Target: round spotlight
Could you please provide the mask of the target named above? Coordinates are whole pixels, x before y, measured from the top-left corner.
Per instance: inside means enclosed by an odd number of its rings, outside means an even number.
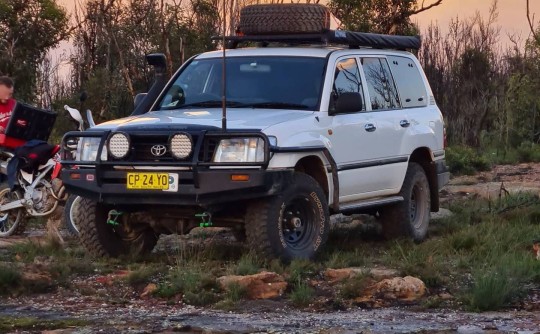
[[[170,139],[170,151],[172,156],[177,159],[185,159],[191,154],[192,150],[192,142],[191,137],[187,134],[181,133],[173,135]]]
[[[113,134],[109,137],[108,144],[108,151],[111,156],[116,159],[120,159],[125,158],[128,154],[130,150],[130,141],[128,135],[123,133],[118,132]]]

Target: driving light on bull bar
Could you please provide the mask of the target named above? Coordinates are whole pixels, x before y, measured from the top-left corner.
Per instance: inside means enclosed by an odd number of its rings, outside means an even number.
[[[169,149],[172,156],[177,159],[185,159],[191,154],[192,150],[192,141],[190,136],[184,133],[178,133],[171,136],[170,141],[170,147]]]
[[[251,163],[264,161],[264,140],[261,138],[253,138],[240,138],[222,139],[219,144],[216,150],[213,158],[213,162],[223,162],[221,163],[238,162],[240,163],[245,162]]]
[[[128,154],[130,150],[130,141],[128,135],[120,132],[116,132],[111,135],[108,140],[108,150],[110,155],[116,159],[120,159],[125,158]]]

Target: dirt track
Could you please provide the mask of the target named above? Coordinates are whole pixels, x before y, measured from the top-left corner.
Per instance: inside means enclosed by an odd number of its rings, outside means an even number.
[[[74,279],[72,284],[80,289],[67,289],[60,287],[57,292],[12,298],[0,298],[0,317],[32,317],[54,320],[68,318],[87,320],[87,325],[76,329],[68,329],[57,333],[91,333],[99,331],[106,333],[182,332],[187,333],[248,333],[261,332],[286,333],[477,333],[540,333],[540,311],[513,311],[480,314],[446,310],[425,311],[416,306],[396,308],[373,309],[369,310],[356,307],[328,312],[306,312],[292,307],[284,301],[245,301],[235,312],[229,312],[193,307],[180,302],[151,297],[147,299],[140,298],[140,293],[122,285],[107,287],[97,281],[98,274]],[[498,166],[491,172],[482,173],[476,176],[455,178],[442,192],[443,202],[458,197],[478,196],[496,198],[505,191],[512,192],[522,190],[540,192],[540,164],[524,164],[516,166]],[[5,241],[0,240],[0,249],[18,241],[16,237]],[[44,232],[37,230],[30,234],[38,238]],[[231,237],[224,233],[223,240],[228,243]]]

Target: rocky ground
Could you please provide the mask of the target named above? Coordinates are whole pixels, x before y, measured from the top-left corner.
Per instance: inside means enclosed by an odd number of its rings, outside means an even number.
[[[247,288],[247,296],[231,306],[198,307],[189,305],[179,296],[172,298],[162,298],[152,293],[158,288],[155,284],[127,284],[126,279],[131,273],[130,269],[119,263],[102,266],[80,275],[71,275],[68,282],[57,285],[53,279],[54,273],[44,274],[39,268],[50,266],[50,257],[34,254],[34,260],[24,266],[28,272],[23,278],[44,285],[42,292],[29,294],[22,292],[0,297],[0,332],[35,333],[249,333],[540,333],[540,291],[532,289],[525,301],[501,312],[471,313],[463,311],[455,297],[441,289],[430,289],[415,278],[400,277],[396,271],[384,268],[371,269],[369,285],[352,303],[339,303],[324,294],[341,281],[357,275],[366,275],[366,269],[352,269],[326,270],[308,283],[318,291],[318,297],[308,305],[298,307],[282,296],[288,281],[278,274],[258,274],[252,277],[230,276],[217,279],[225,291],[233,283]],[[540,193],[540,164],[524,164],[515,166],[498,166],[492,171],[469,177],[457,177],[442,191],[444,204],[456,199],[480,197],[494,199],[507,193],[526,190]],[[183,237],[170,236],[161,239],[156,251],[164,257],[176,252],[185,244],[201,242],[200,235]],[[38,225],[25,236],[0,240],[0,254],[8,254],[15,245],[31,240],[35,244],[44,243],[44,232]],[[215,230],[207,240],[232,247],[241,247],[227,231]],[[433,308],[426,306],[426,299],[436,297],[441,306]],[[25,261],[16,254],[13,265]],[[450,214],[447,210],[443,210],[442,215]]]

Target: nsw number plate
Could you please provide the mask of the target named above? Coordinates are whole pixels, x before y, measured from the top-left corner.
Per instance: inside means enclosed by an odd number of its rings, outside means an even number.
[[[142,173],[136,172],[134,173],[127,173],[127,189],[140,190],[152,190],[173,191],[177,191],[178,187],[178,174],[170,173]]]

